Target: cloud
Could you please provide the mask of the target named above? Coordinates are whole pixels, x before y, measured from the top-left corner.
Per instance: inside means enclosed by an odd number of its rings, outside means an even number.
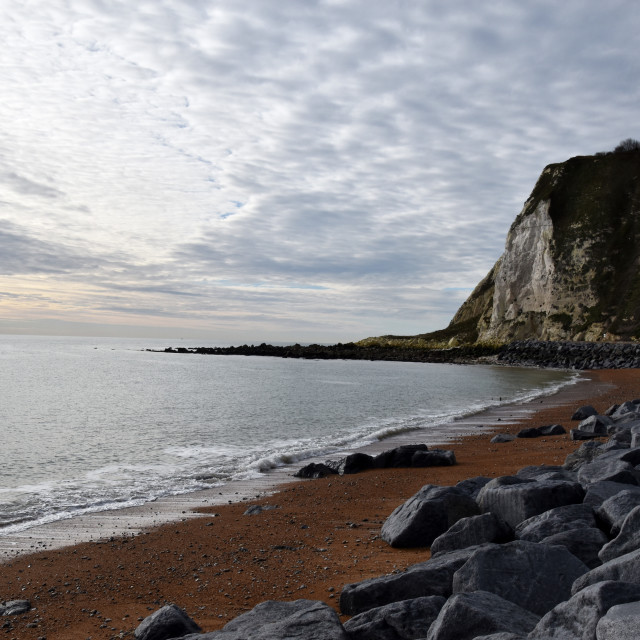
[[[610,148],[623,138],[640,136],[629,127],[638,120],[640,16],[631,0],[604,5],[594,0],[477,3],[328,1],[160,0],[154,3],[88,0],[31,4],[10,0],[0,6],[0,31],[4,46],[0,160],[0,266],[5,274],[1,289],[16,295],[37,283],[23,279],[40,274],[37,289],[44,297],[48,286],[65,305],[27,310],[15,307],[14,313],[79,314],[97,323],[179,319],[181,327],[233,327],[272,340],[311,331],[320,341],[356,338],[375,333],[417,333],[443,326],[501,253],[507,231],[545,164]]]

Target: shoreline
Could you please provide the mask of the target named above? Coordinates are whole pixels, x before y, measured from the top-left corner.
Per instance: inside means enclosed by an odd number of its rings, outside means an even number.
[[[418,442],[433,446],[445,445],[462,437],[493,429],[506,417],[512,420],[526,419],[529,414],[537,409],[540,402],[559,402],[556,397],[589,380],[582,372],[575,372],[575,379],[565,383],[558,389],[524,400],[515,400],[487,407],[474,412],[420,428],[397,433],[351,448],[347,447],[328,454],[319,454],[274,467],[251,478],[230,480],[219,486],[166,496],[141,504],[107,508],[52,520],[7,533],[0,529],[0,566],[13,558],[39,551],[61,549],[85,542],[94,542],[117,536],[134,536],[154,527],[199,516],[199,510],[212,506],[243,502],[272,495],[284,484],[297,481],[293,474],[306,464],[324,462],[328,459],[337,460],[352,453],[361,452],[374,456],[394,447]]]
[[[516,432],[525,427],[559,422],[569,429],[571,412],[581,404],[592,403],[602,412],[611,404],[640,396],[640,370],[588,371],[587,378],[554,394],[523,405],[503,406],[488,430],[470,435],[461,435],[444,447],[456,451],[457,466],[420,469],[388,469],[307,481],[295,480],[280,486],[278,492],[262,499],[202,508],[200,517],[186,517],[184,521],[157,526],[136,535],[35,553],[3,562],[0,580],[0,600],[29,598],[36,610],[12,619],[8,637],[57,639],[131,637],[139,619],[171,601],[186,610],[206,632],[221,628],[227,621],[264,600],[318,599],[336,607],[342,585],[398,570],[428,558],[428,549],[393,549],[378,538],[380,527],[391,511],[425,484],[450,484],[475,475],[503,476],[529,464],[561,464],[568,453],[579,446],[566,436],[519,440],[495,446],[488,442],[495,431]],[[267,504],[279,507],[254,516],[242,515],[249,504]],[[380,444],[385,449],[393,446],[387,439]]]

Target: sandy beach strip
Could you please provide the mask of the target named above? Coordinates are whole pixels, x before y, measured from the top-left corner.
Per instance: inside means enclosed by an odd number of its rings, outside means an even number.
[[[281,484],[275,494],[253,500],[209,506],[185,502],[181,520],[156,526],[158,519],[150,515],[149,528],[130,526],[125,537],[116,534],[99,541],[43,550],[7,559],[0,566],[0,601],[27,598],[35,608],[23,616],[0,619],[5,638],[63,640],[132,637],[139,620],[170,601],[185,609],[206,632],[221,628],[227,621],[267,599],[290,600],[302,598],[321,600],[336,608],[342,585],[406,568],[429,557],[428,549],[394,550],[379,538],[380,527],[392,510],[426,484],[451,484],[476,475],[494,476],[510,474],[529,464],[562,464],[567,454],[579,446],[566,436],[518,440],[504,444],[490,444],[490,437],[497,431],[514,433],[525,427],[559,423],[571,429],[570,415],[577,406],[591,403],[602,413],[609,405],[640,396],[640,370],[586,371],[582,381],[555,394],[524,405],[504,407],[490,413],[491,419],[473,434],[482,415],[469,420],[467,434],[442,446],[454,449],[459,464],[453,467],[379,470],[360,474]],[[257,515],[243,515],[250,503],[277,506]],[[105,515],[104,527],[109,528],[115,518],[124,516]],[[388,441],[375,445],[381,449],[397,445]],[[199,518],[190,512],[195,505],[201,508]]]

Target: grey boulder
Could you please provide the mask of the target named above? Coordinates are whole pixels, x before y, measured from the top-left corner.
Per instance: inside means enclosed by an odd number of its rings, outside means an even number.
[[[588,567],[569,552],[566,548],[559,546],[550,546],[520,540],[502,545],[487,545],[477,550],[462,567],[455,572],[453,579],[453,592],[457,594],[479,590],[492,592],[540,616],[546,613],[560,602],[570,597],[572,584],[581,576],[588,571]]]
[[[493,593],[479,590],[471,593],[463,593],[455,595],[448,600],[433,623],[426,638],[430,640],[471,640],[480,636],[500,632],[507,632],[524,635],[533,629],[538,621],[539,617],[507,600]]]
[[[585,488],[596,482],[605,481],[609,481],[633,485],[639,485],[640,473],[634,469],[634,465],[628,462],[618,455],[621,451],[608,451],[595,459],[591,462],[584,464],[578,471],[578,480]]]
[[[0,615],[8,616],[13,615],[20,615],[28,612],[31,608],[31,603],[27,600],[21,599],[23,600],[14,600],[5,602],[0,604]]]
[[[353,615],[394,602],[428,596],[440,596],[448,598],[452,593],[453,574],[468,560],[478,547],[449,552],[410,567],[405,572],[367,579],[358,583],[347,584],[343,587],[340,598],[340,609],[344,615]]]
[[[500,433],[492,437],[490,441],[492,443],[505,443],[514,441],[516,439],[516,435]]]
[[[577,409],[573,414],[571,418],[572,421],[580,421],[585,419],[593,415],[598,415],[598,411],[594,407],[590,405],[584,405]]]
[[[582,444],[578,449],[567,455],[563,467],[568,470],[576,471],[583,465],[593,460],[604,452],[603,443],[599,442],[590,441]]]
[[[436,538],[431,545],[432,557],[440,553],[487,543],[501,543],[513,540],[513,529],[492,512],[460,519],[445,532]]]
[[[350,640],[334,610],[322,602],[307,600],[297,600],[291,602],[269,601],[262,602],[249,611],[232,620],[220,630],[196,636],[189,636],[189,640]]]
[[[529,640],[593,640],[596,636],[596,629],[600,619],[615,605],[631,602],[640,598],[640,586],[621,582],[604,581],[593,585],[578,593],[565,602],[561,603],[544,616],[529,635]]]
[[[577,503],[581,503],[584,497],[584,491],[579,483],[563,480],[541,480],[537,481],[516,476],[505,476],[494,479],[486,485],[478,494],[477,501],[483,512],[493,512],[514,528],[524,520],[559,506]]]
[[[382,526],[381,537],[393,547],[425,547],[431,545],[434,539],[446,531],[453,524],[461,518],[478,514],[480,510],[475,500],[456,487],[444,487],[432,485],[426,485],[407,501],[395,509]]]
[[[628,491],[640,493],[640,486],[631,485],[622,483],[607,481],[595,482],[589,486],[585,495],[584,502],[591,505],[595,508],[600,506],[606,500],[622,491]]]
[[[613,559],[577,578],[572,587],[571,592],[575,594],[588,587],[599,582],[612,580],[636,584],[640,586],[640,549]]]
[[[138,640],[167,640],[176,638],[180,638],[188,634],[199,633],[201,629],[184,611],[174,604],[169,604],[156,611],[152,614],[146,617],[134,631],[134,637]]]
[[[640,598],[639,601],[616,605],[610,608],[604,616],[599,621],[596,628],[596,640],[637,640],[640,629]]]
[[[478,476],[470,478],[461,481],[456,484],[456,488],[475,500],[480,491],[487,483],[491,481],[491,478],[483,476]]]
[[[596,521],[593,509],[590,505],[582,504],[573,504],[554,508],[522,521],[515,529],[516,538],[535,542],[539,542],[545,538],[566,531],[580,527],[596,527]]]
[[[351,640],[410,640],[426,637],[432,623],[437,617],[446,601],[444,597],[432,596],[401,601],[366,611],[353,617],[343,624]]]
[[[608,526],[613,536],[617,534],[621,528],[623,522],[630,512],[638,506],[640,506],[640,490],[629,490],[625,489],[604,501],[597,510],[598,517]]]
[[[451,450],[436,449],[432,449],[428,451],[418,451],[414,453],[411,459],[411,466],[415,468],[421,468],[439,466],[452,466],[456,464],[455,452]]]
[[[618,535],[610,542],[602,547],[599,554],[599,558],[604,563],[631,552],[640,549],[640,506],[637,506],[630,512],[623,521]]]
[[[539,543],[549,545],[559,545],[564,547],[585,564],[590,570],[602,564],[600,553],[602,549],[609,541],[608,537],[599,529],[594,527],[580,527],[576,529],[563,531],[542,539]]]

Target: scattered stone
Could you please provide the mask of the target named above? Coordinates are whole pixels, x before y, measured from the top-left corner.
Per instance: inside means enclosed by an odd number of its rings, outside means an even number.
[[[265,511],[272,510],[279,508],[277,505],[252,505],[245,511],[243,515],[257,515]]]
[[[516,438],[536,438],[542,435],[539,429],[535,427],[530,427],[520,430],[517,434]]]
[[[588,571],[588,567],[579,560],[564,547],[544,545],[521,540],[501,545],[487,545],[478,549],[461,568],[455,572],[453,580],[453,594],[480,590],[494,593],[540,616],[546,613],[559,603],[570,597],[572,584]]]
[[[439,466],[452,466],[456,464],[456,460],[454,452],[450,450],[433,449],[429,451],[418,451],[413,454],[411,461],[411,466],[415,468],[419,468]]]
[[[563,435],[567,433],[566,429],[562,425],[558,424],[548,425],[537,428],[543,436],[550,436]]]
[[[431,545],[434,539],[440,535],[461,518],[479,514],[480,510],[476,502],[457,487],[443,487],[432,485],[426,485],[407,501],[395,509],[382,526],[381,537],[393,547],[419,547]]]
[[[381,453],[374,458],[374,466],[377,468],[388,468],[411,467],[413,455],[419,451],[428,451],[427,445],[423,444],[416,444],[414,445],[404,445]]]
[[[593,640],[596,636],[596,628],[600,619],[615,605],[627,603],[640,599],[640,586],[623,582],[605,581],[589,586],[566,601],[561,603],[544,616],[529,635],[529,640],[548,640],[552,638],[560,640]]]
[[[480,635],[497,632],[509,632],[519,634],[526,634],[534,628],[539,619],[536,615],[493,593],[479,590],[471,593],[460,593],[450,598],[444,606],[431,627],[427,636],[427,640],[472,640]]]
[[[324,463],[309,463],[292,475],[297,478],[314,479],[321,478],[336,474],[338,473],[336,469]]]
[[[431,546],[432,557],[440,553],[446,552],[478,545],[485,543],[503,543],[513,540],[514,534],[513,529],[492,512],[479,515],[462,518],[434,540]]]
[[[174,604],[170,604],[163,607],[144,619],[134,632],[134,637],[138,640],[167,640],[175,638],[179,638],[188,634],[201,632],[200,627],[181,609]]]
[[[514,441],[517,437],[514,435],[501,433],[494,436],[490,441],[492,443],[505,443]]]
[[[26,613],[31,609],[31,603],[27,600],[12,600],[0,604],[0,615],[6,616],[19,615]]]
[[[445,597],[432,596],[400,601],[376,608],[357,615],[343,624],[351,640],[397,640],[425,638],[431,625],[446,602]]]

